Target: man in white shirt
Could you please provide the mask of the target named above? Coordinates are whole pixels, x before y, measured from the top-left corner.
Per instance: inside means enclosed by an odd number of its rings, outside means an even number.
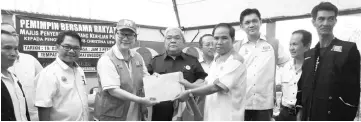
[[[59,34],[56,43],[58,54],[54,62],[53,62],[43,69],[37,76],[35,80],[35,84],[36,88],[35,93],[35,98],[34,102],[36,107],[38,107],[40,121],[88,121],[88,105],[86,87],[86,81],[85,77],[84,72],[80,66],[75,62],[79,57],[82,44],[80,36],[76,32],[70,31],[66,31]]]
[[[199,46],[202,51],[202,56],[200,56],[199,61],[201,63],[202,67],[206,73],[208,73],[210,66],[214,58],[215,50],[215,42],[214,37],[210,34],[206,34],[202,36],[201,36],[199,40]]]
[[[245,58],[245,64],[247,68],[247,97],[246,95],[247,102],[245,116],[245,121],[270,121],[273,115],[273,109],[275,102],[275,75],[276,65],[281,66],[285,64],[289,59],[285,54],[281,45],[278,44],[278,40],[270,38],[267,38],[260,33],[260,28],[262,23],[261,18],[260,12],[256,9],[245,9],[241,14],[240,19],[241,27],[246,33],[248,37],[243,40],[241,40],[234,44],[235,50],[239,52],[239,54]]]
[[[198,86],[192,85],[193,89],[190,89],[180,94],[176,99],[179,99],[180,101],[184,101],[193,96],[202,96],[207,95],[206,100],[206,106],[204,113],[204,121],[243,121],[244,119],[246,88],[246,67],[243,63],[244,59],[237,52],[233,50],[233,45],[235,32],[234,28],[230,25],[225,23],[219,23],[213,30],[213,35],[216,41],[216,50],[217,54],[213,62],[209,71],[209,75],[205,78],[207,84]],[[190,84],[187,82],[181,81],[182,84]]]
[[[296,112],[295,103],[296,105],[297,84],[299,80],[302,73],[302,68],[301,70],[304,60],[304,53],[310,49],[310,48],[312,37],[311,33],[305,30],[297,30],[292,33],[291,39],[289,45],[290,45],[289,49],[291,56],[293,60],[287,62],[283,68],[281,69],[282,73],[279,75],[282,86],[282,90],[281,107],[280,113],[275,119],[278,121],[296,121]]]
[[[1,30],[1,108],[1,121],[29,121],[30,119],[29,114],[27,108],[25,96],[22,90],[21,85],[18,81],[14,74],[8,71],[8,68],[12,66],[14,63],[18,54],[18,43],[19,43],[15,36],[11,33],[5,30]]]
[[[13,66],[8,69],[10,71],[16,75],[22,85],[23,91],[24,89],[25,96],[27,100],[27,105],[29,109],[29,111],[30,117],[32,121],[38,121],[38,111],[36,106],[35,108],[33,101],[35,89],[34,84],[34,79],[36,76],[43,68],[37,59],[35,58],[31,55],[23,53],[20,53],[17,49],[18,53],[18,56]],[[7,31],[11,33],[15,36],[18,41],[18,35],[15,30],[14,26],[8,23],[2,23],[1,25],[1,29]]]

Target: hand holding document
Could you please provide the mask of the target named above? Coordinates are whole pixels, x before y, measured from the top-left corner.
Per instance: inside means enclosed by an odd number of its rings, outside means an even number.
[[[179,81],[183,80],[183,73],[181,72],[176,72],[172,73],[166,73],[168,74],[157,75],[145,76],[143,79],[145,95],[147,97],[157,98],[155,99],[160,102],[163,101],[167,101],[174,100],[178,94],[185,90],[184,89],[183,85],[180,84]]]

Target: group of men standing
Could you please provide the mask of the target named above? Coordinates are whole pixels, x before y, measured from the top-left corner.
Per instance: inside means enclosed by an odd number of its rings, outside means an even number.
[[[355,43],[339,40],[333,34],[333,28],[337,22],[338,8],[331,3],[323,1],[312,9],[312,23],[316,29],[320,40],[315,47],[310,49],[312,36],[310,32],[303,30],[293,31],[289,44],[292,58],[287,57],[277,39],[266,36],[260,33],[262,21],[260,12],[256,9],[245,9],[240,16],[240,26],[247,33],[247,39],[235,41],[235,30],[230,24],[222,23],[216,25],[211,33],[200,37],[199,44],[203,53],[200,59],[182,52],[186,42],[181,29],[177,28],[167,28],[164,34],[164,43],[165,53],[155,56],[148,65],[144,63],[142,56],[130,48],[137,42],[137,26],[133,21],[125,19],[119,21],[116,26],[115,37],[116,44],[109,50],[102,55],[97,64],[97,71],[99,78],[99,91],[96,96],[94,119],[102,121],[109,120],[136,121],[145,120],[148,116],[148,107],[152,108],[151,120],[156,121],[188,120],[251,121],[268,121],[273,119],[280,120],[312,120],[353,120],[359,105],[360,91],[360,55]],[[18,55],[18,45],[19,41],[16,33],[2,24],[1,32],[2,112],[2,120],[17,120],[21,121],[34,120],[29,114],[28,109],[35,111],[34,118],[53,121],[71,120],[75,121],[88,120],[88,104],[87,93],[85,89],[86,81],[83,70],[75,63],[79,57],[82,44],[81,38],[77,33],[70,31],[60,33],[56,43],[58,54],[54,62],[43,69],[38,63],[23,66],[33,66],[31,74],[21,72],[21,69],[16,69],[16,61],[26,56]],[[149,75],[158,75],[179,71],[183,73],[184,79],[179,81],[186,89],[173,101],[165,101],[159,102],[156,98],[145,97],[143,87],[143,77]],[[277,65],[284,72],[280,76],[283,91],[280,115],[273,117],[273,110],[275,103],[275,77]],[[33,85],[29,92],[23,92],[22,88],[26,88],[26,82]],[[187,102],[186,110],[182,111],[181,102]],[[10,70],[14,64],[15,71]],[[197,105],[193,106],[194,100]],[[29,63],[29,58],[25,62]]]

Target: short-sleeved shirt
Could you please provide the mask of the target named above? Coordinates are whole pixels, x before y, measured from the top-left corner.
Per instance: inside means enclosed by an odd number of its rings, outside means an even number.
[[[103,89],[103,90],[107,90],[115,88],[120,88],[121,85],[119,80],[121,76],[118,73],[114,64],[110,59],[109,55],[104,55],[99,59],[97,67],[98,72]],[[135,102],[130,102],[130,105],[127,116],[127,121],[140,121],[138,117],[139,113],[138,108],[139,110],[139,105],[134,103]],[[125,59],[117,46],[118,45],[114,45],[111,49],[111,50],[114,54],[116,58],[121,59]],[[129,72],[130,75],[132,75],[132,69],[136,67],[131,67],[131,62],[127,62],[130,64],[126,66],[126,67]],[[144,75],[149,75],[149,74],[145,65],[142,65],[143,67],[143,72],[138,72]],[[134,50],[129,50],[130,56],[130,57],[134,57],[137,52]],[[140,64],[140,62],[143,62],[142,64],[144,64],[144,59],[140,61],[136,62],[136,63]]]
[[[180,71],[183,73],[184,79],[185,79],[191,83],[195,82],[198,79],[203,79],[208,75],[204,71],[201,65],[197,59],[196,57],[189,55],[185,53],[181,52],[180,55],[176,56],[175,59],[165,53],[157,56],[152,59],[150,63],[147,67],[150,74],[152,74],[155,72],[159,73],[157,74],[162,74],[176,72]]]
[[[36,76],[43,68],[37,59],[30,55],[29,54],[19,53],[19,56],[17,60],[15,61],[13,66],[9,68],[9,71],[13,72],[17,77],[22,85],[27,102],[29,112],[31,120],[33,121],[37,121],[39,120],[38,116],[38,112],[37,107],[34,106],[34,102],[33,102],[35,90],[34,84],[34,80]]]
[[[241,56],[234,51],[231,51],[226,54],[215,59],[210,67],[209,76],[205,77],[208,84],[214,84],[220,87],[222,91],[208,95],[206,98],[205,106],[204,119],[206,121],[244,121],[245,104],[246,88],[247,88],[246,81],[246,67],[240,59]]]
[[[26,100],[25,100],[23,92],[22,92],[20,87],[18,84],[19,80],[17,79],[13,73],[9,72],[9,75],[10,73],[11,77],[6,77],[5,75],[1,74],[1,79],[4,83],[6,87],[7,88],[11,98],[14,110],[15,117],[17,121],[28,121],[27,117],[26,116]]]
[[[279,65],[283,64],[289,60],[289,56],[288,58],[283,51],[283,47],[280,45],[278,45],[278,58],[276,63],[274,50],[272,45],[266,40],[265,36],[261,35],[260,39],[255,42],[257,43],[250,42],[247,37],[243,40],[242,45],[238,53],[245,58],[245,64],[247,68],[247,101],[246,110],[259,110],[272,109],[274,105],[274,97],[273,93],[275,82],[275,72],[276,64]]]
[[[203,69],[206,73],[208,73],[210,68],[211,64],[206,62],[201,56],[199,59],[199,61]]]
[[[64,63],[58,56],[56,60],[43,69],[37,76],[35,79],[35,84],[36,88],[35,93],[35,98],[34,102],[36,107],[43,107],[51,109],[50,114],[50,121],[88,121],[88,108],[86,86],[86,81],[84,73],[81,67],[77,66],[73,68]]]
[[[288,61],[282,69],[282,74],[280,74],[280,79],[282,86],[282,105],[287,107],[291,107],[295,106],[297,98],[296,100],[296,97],[298,88],[297,85],[298,82],[302,73],[302,72],[301,68],[297,69],[295,69],[294,59],[290,61]]]

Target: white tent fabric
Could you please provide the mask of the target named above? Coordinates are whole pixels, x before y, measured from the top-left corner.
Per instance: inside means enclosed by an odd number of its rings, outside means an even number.
[[[125,18],[134,20],[139,24],[165,27],[174,26],[178,26],[172,3],[172,0],[7,0],[2,2],[2,8],[9,10],[17,10],[45,14],[58,15],[96,19],[114,21]],[[262,14],[262,18],[299,15],[310,13],[312,7],[323,1],[329,1],[336,5],[340,10],[354,8],[361,8],[361,0],[177,0],[177,4],[180,18],[181,25],[185,27],[190,27],[216,24],[222,22],[235,22],[239,21],[239,14],[246,8],[258,8]]]

